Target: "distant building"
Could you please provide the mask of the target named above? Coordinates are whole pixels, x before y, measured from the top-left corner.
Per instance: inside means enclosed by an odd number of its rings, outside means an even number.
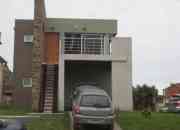
[[[164,88],[164,92],[165,102],[168,102],[169,98],[176,95],[180,95],[180,83],[176,83],[174,84],[170,84],[170,86],[165,89]]]
[[[1,34],[2,34],[0,31],[0,46],[2,43],[1,38]]]
[[[12,91],[13,87],[12,89],[13,83],[12,83],[10,78],[11,76],[11,72],[8,66],[7,65],[6,59],[5,61],[0,55],[0,104],[5,103],[10,103],[12,99]]]

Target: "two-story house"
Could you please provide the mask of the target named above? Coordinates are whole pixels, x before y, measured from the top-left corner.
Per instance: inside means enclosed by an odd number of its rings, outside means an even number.
[[[44,0],[35,0],[35,15],[34,20],[15,20],[15,37],[14,60],[14,70],[16,79],[19,85],[23,89],[27,89],[31,96],[26,98],[31,99],[30,103],[35,111],[48,112],[69,110],[71,107],[71,98],[74,88],[81,83],[94,83],[98,86],[107,91],[112,98],[114,109],[127,110],[133,110],[132,91],[132,38],[124,38],[116,37],[117,31],[117,20],[87,19],[75,19],[53,18],[46,18],[45,13]]]

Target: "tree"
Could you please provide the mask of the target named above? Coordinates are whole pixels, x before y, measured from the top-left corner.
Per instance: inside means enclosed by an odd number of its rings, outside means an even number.
[[[148,109],[155,110],[156,106],[156,102],[158,95],[158,91],[155,86],[149,86],[145,84],[141,86],[140,85],[136,85],[138,86],[133,88],[133,92],[134,108],[136,110],[143,110]]]

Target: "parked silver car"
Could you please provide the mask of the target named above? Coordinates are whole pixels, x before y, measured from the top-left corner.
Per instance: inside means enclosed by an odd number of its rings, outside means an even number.
[[[168,106],[168,112],[172,112],[179,113],[180,111],[180,101],[170,101],[167,106]]]
[[[100,89],[97,88],[93,86],[84,85],[77,88],[74,93],[73,103],[72,110],[73,120],[73,124],[74,130],[76,130],[80,129],[85,125],[101,125],[105,127],[110,130],[114,129],[113,128],[113,122],[114,116],[113,112],[111,99],[107,93],[104,90]]]
[[[27,130],[24,124],[24,123],[21,122],[16,120],[6,120],[0,119],[0,130]]]

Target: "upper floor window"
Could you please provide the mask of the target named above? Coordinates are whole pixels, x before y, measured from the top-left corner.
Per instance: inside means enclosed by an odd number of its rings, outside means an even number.
[[[25,34],[24,37],[24,44],[27,45],[32,45],[33,41],[33,34]]]
[[[32,78],[23,78],[22,83],[23,87],[32,87]]]

